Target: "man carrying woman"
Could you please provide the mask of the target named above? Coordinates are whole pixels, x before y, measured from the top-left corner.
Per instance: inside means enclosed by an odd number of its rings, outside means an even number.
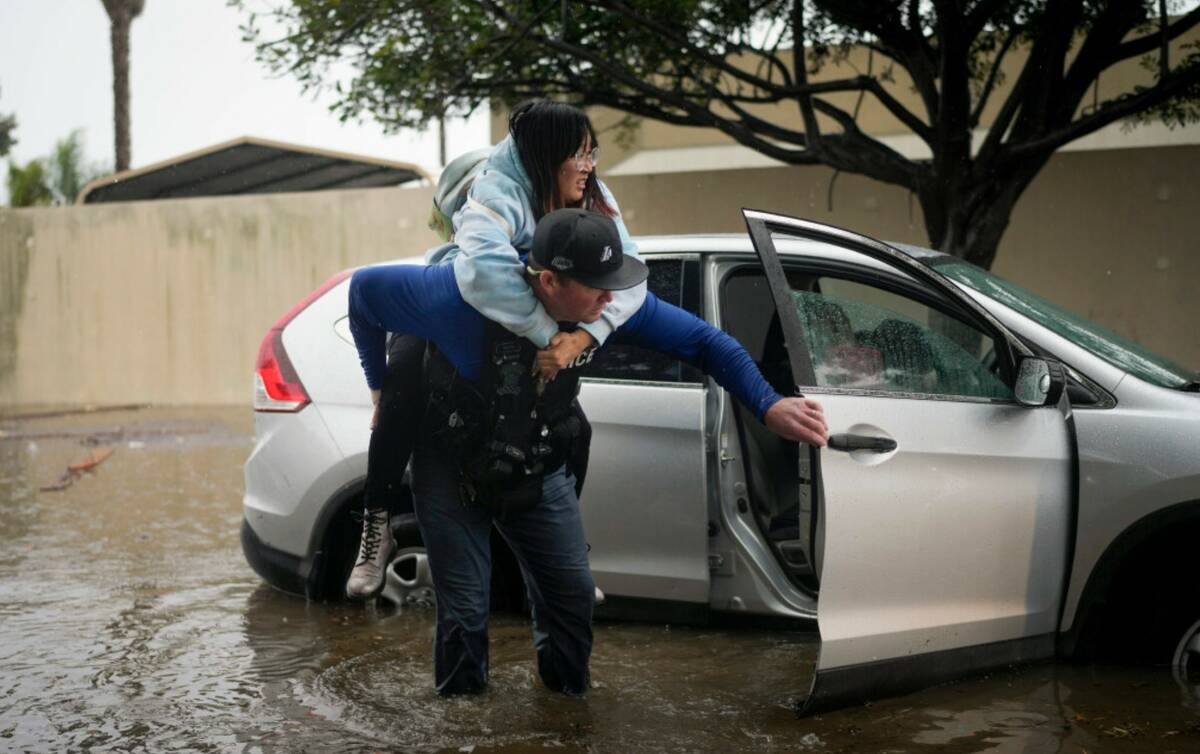
[[[436,594],[435,681],[440,694],[483,692],[488,682],[488,623],[491,568],[490,534],[494,525],[519,561],[531,607],[539,674],[548,688],[570,695],[582,695],[588,687],[592,634],[593,584],[573,476],[565,466],[578,430],[569,411],[578,389],[580,362],[573,361],[548,384],[539,385],[531,373],[539,352],[464,302],[453,265],[364,267],[353,275],[349,295],[349,321],[369,387],[381,385],[387,331],[418,335],[432,343],[425,369],[429,401],[412,458],[414,510],[426,549]],[[538,224],[526,265],[526,284],[552,318],[570,332],[601,320],[617,293],[643,283],[649,271],[643,263],[622,253],[616,223],[601,213],[562,208],[546,215]],[[813,400],[781,397],[768,384],[744,348],[722,330],[648,293],[641,307],[613,333],[613,340],[656,350],[684,360],[708,373],[772,431],[787,439],[823,446],[827,432],[820,406]]]
[[[612,217],[620,233],[622,252],[637,259],[636,249],[622,220],[616,200],[595,174],[600,149],[591,121],[583,111],[565,103],[540,100],[524,103],[510,112],[508,136],[495,147],[463,197],[458,195],[480,154],[473,153],[457,160],[440,207],[435,206],[435,224],[455,241],[429,251],[429,264],[452,264],[461,297],[486,317],[545,351],[543,377],[548,379],[587,348],[601,343],[640,307],[646,291],[644,284],[616,294],[599,320],[571,333],[562,332],[528,287],[519,255],[529,251],[537,220],[555,209],[578,206]],[[426,344],[423,338],[399,335],[390,343],[387,373],[379,389],[372,390],[374,409],[364,500],[364,522],[359,554],[345,590],[350,599],[371,599],[383,589],[387,564],[396,549],[389,526],[392,505],[401,493],[406,469],[425,404],[421,392],[421,367]],[[577,461],[574,472],[581,480],[583,470]]]

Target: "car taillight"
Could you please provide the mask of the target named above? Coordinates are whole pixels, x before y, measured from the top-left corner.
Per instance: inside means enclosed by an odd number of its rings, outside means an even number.
[[[290,309],[268,330],[261,344],[256,363],[255,385],[253,406],[255,411],[296,412],[308,404],[310,399],[283,346],[282,334],[285,327],[315,300],[350,276],[353,270],[346,270],[336,274]]]

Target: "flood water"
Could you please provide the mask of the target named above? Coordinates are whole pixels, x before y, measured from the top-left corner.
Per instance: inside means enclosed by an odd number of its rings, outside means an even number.
[[[149,409],[3,421],[0,436],[0,751],[469,752],[993,751],[1200,752],[1200,701],[1174,683],[1166,670],[1043,664],[808,720],[796,720],[791,707],[806,691],[817,647],[813,634],[774,630],[725,630],[610,623],[597,625],[592,692],[583,700],[562,698],[539,687],[527,623],[514,616],[492,620],[492,688],[485,696],[442,701],[432,691],[432,610],[309,603],[266,588],[243,561],[239,543],[241,466],[253,443],[250,412],[230,409]],[[39,491],[95,450],[91,443],[113,448],[113,454],[64,490]]]

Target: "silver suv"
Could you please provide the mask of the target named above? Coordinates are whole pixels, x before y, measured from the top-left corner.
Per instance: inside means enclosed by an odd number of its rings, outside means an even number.
[[[833,439],[823,452],[781,442],[694,366],[628,345],[602,348],[587,372],[580,397],[595,430],[583,506],[595,581],[609,596],[601,615],[700,622],[718,612],[816,620],[822,641],[810,711],[896,693],[998,665],[1053,656],[1173,660],[1181,677],[1198,670],[1200,589],[1189,575],[1200,522],[1200,388],[1195,374],[974,266],[927,249],[890,246],[837,228],[747,210],[748,235],[643,238],[638,241],[655,294],[725,329],[742,343],[779,391],[815,396],[824,404]],[[264,579],[282,589],[317,598],[338,596],[356,552],[368,440],[369,398],[346,321],[347,273],[340,273],[285,315],[264,339],[256,376],[257,444],[245,467],[243,551]],[[408,499],[392,521],[399,545],[384,595],[398,603],[431,598],[428,570]],[[517,568],[498,537],[494,604],[520,606],[523,595]]]

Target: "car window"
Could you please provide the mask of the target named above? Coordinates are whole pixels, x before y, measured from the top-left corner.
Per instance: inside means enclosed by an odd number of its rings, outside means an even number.
[[[975,328],[914,299],[864,283],[832,277],[819,278],[817,291],[794,290],[792,294],[807,334],[818,386],[963,397],[1013,399],[1012,391],[993,370],[995,355],[994,340]]]
[[[702,372],[691,365],[659,352],[631,345],[614,343],[598,350],[592,362],[584,368],[581,377],[623,380],[698,384],[703,382]],[[647,261],[649,271],[648,290],[661,299],[700,316],[699,263],[697,258],[673,258]]]
[[[835,276],[804,274],[788,271],[793,297],[813,363],[816,385],[800,386],[928,396],[1013,400],[1012,390],[998,375],[993,337],[917,299],[885,288]],[[787,354],[765,277],[758,271],[733,275],[726,284],[725,307],[732,333],[742,341],[778,389],[787,369]]]

